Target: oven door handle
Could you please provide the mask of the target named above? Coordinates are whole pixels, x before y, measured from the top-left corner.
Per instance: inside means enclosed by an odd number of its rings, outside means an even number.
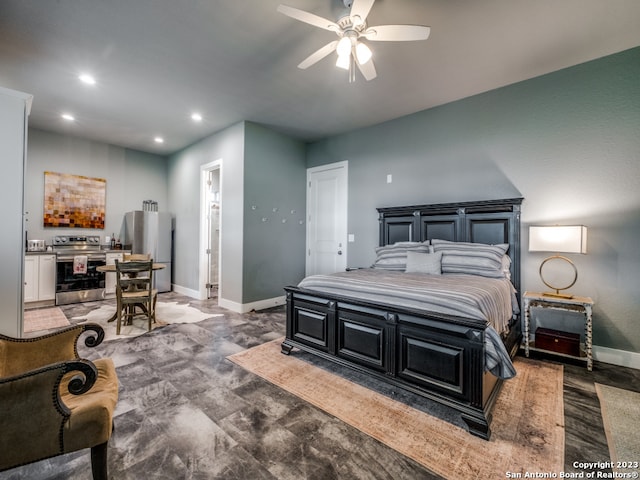
[[[58,255],[56,259],[57,263],[68,262],[72,262],[76,256],[82,255],[83,254],[79,254],[77,255]],[[106,258],[104,255],[98,254],[96,255],[86,255],[88,261],[99,261],[106,262]]]

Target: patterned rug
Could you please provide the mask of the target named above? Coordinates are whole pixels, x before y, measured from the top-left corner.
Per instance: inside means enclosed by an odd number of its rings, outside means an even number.
[[[23,318],[24,324],[23,333],[28,333],[58,328],[71,325],[65,315],[59,307],[54,307],[52,308],[45,308],[25,310]]]
[[[279,351],[282,338],[227,357],[231,361],[321,409],[425,466],[429,470],[445,478],[462,478],[487,479],[504,478],[507,472],[524,476],[524,472],[561,472],[564,466],[563,367],[518,357],[514,363],[517,370],[517,377],[505,382],[494,409],[491,441],[486,441],[471,435],[463,429],[366,388],[297,358],[294,353],[288,357]]]
[[[108,341],[138,336],[148,332],[148,322],[146,316],[142,315],[135,316],[131,325],[122,325],[120,335],[116,335],[116,321],[107,321],[116,314],[116,306],[113,304],[105,304],[85,315],[72,318],[76,323],[96,323],[102,326],[105,332],[105,337],[104,341]],[[222,314],[218,314],[204,313],[197,309],[186,304],[179,304],[176,302],[158,302],[156,306],[156,323],[153,324],[152,329],[156,329],[174,323],[195,323],[209,318],[223,316]]]
[[[617,463],[633,460],[637,462],[640,458],[640,393],[595,383],[596,391],[600,402],[602,417],[614,471],[630,473],[638,469],[620,469],[616,467]]]

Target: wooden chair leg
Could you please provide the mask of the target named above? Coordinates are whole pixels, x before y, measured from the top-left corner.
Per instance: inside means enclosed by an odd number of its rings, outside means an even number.
[[[122,310],[123,306],[121,302],[117,300],[117,307],[116,330],[116,334],[119,335],[120,333],[122,317]]]
[[[156,310],[157,298],[157,294],[153,296],[153,322],[156,323]]]
[[[91,448],[91,460],[93,480],[108,480],[108,442],[104,442],[104,443]]]

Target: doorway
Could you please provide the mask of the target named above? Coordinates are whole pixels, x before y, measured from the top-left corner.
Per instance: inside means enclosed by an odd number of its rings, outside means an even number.
[[[222,200],[221,191],[222,160],[218,160],[201,166],[201,222],[200,289],[200,299],[219,299],[221,287],[221,223]]]
[[[307,238],[306,275],[333,273],[346,270],[347,264],[347,210],[348,188],[348,162],[344,161],[307,169]]]

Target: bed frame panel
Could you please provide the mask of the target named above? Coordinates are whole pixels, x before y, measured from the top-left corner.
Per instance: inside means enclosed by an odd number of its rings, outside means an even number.
[[[332,361],[358,370],[457,410],[473,434],[486,439],[490,437],[491,412],[502,384],[501,380],[484,371],[484,332],[488,324],[477,320],[397,307],[393,308],[337,295],[331,295],[291,286],[285,288],[287,303],[286,339],[282,344],[282,352],[288,354],[296,347]],[[422,241],[436,239],[485,243],[509,243],[512,282],[519,292],[520,286],[520,198],[513,199],[383,208],[378,208],[380,227],[380,246],[402,241]],[[504,343],[513,357],[520,341],[520,322],[518,317],[513,323]]]

